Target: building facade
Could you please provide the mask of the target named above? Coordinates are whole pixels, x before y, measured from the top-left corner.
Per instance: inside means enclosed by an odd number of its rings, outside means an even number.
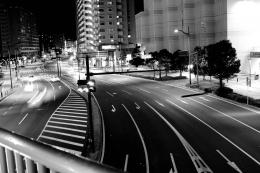
[[[2,57],[7,57],[10,51],[10,55],[30,56],[34,56],[38,55],[40,50],[39,47],[39,38],[37,30],[36,19],[33,13],[20,6],[16,4],[3,4],[3,2],[0,6],[0,21],[1,49],[0,48]]]
[[[99,36],[98,31],[99,33],[99,19],[98,12],[99,14],[98,7],[98,0],[76,0],[76,19],[77,25],[76,23],[77,29],[77,44],[78,49],[77,52],[82,53],[97,51],[98,49],[98,42]]]
[[[260,14],[259,10],[260,4],[258,0],[187,0],[160,0],[144,0],[144,11],[137,14],[136,17],[136,32],[137,42],[141,43],[145,48],[147,52],[157,51],[163,49],[167,49],[172,52],[179,50],[189,50],[187,35],[180,33],[174,33],[175,29],[183,30],[185,32],[190,32],[190,46],[191,50],[196,46],[206,46],[224,39],[230,40],[237,51],[237,56],[241,61],[241,71],[247,73],[251,69],[252,73],[259,73],[260,69],[260,63],[258,58],[250,58],[250,52],[260,52],[260,41],[255,38],[259,38],[260,23],[258,21]]]

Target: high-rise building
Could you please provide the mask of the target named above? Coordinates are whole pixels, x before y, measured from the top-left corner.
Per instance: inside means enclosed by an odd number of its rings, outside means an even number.
[[[260,58],[251,58],[249,54],[256,56],[260,56],[260,23],[258,21],[260,17],[260,0],[177,0],[173,1],[167,0],[144,0],[144,11],[137,14],[136,17],[136,30],[137,42],[141,43],[146,48],[146,52],[158,51],[162,49],[167,49],[172,52],[173,52],[179,49],[184,50],[189,50],[188,37],[180,32],[178,34],[173,31],[176,29],[182,30],[185,32],[190,32],[190,48],[192,51],[195,46],[204,46],[226,39],[230,40],[233,46],[237,51],[237,56],[241,61],[241,72],[248,72],[250,68],[253,73],[260,74]]]
[[[0,6],[0,22],[1,48],[1,52],[2,56],[7,57],[9,51],[11,55],[19,55],[34,56],[39,54],[39,37],[37,31],[36,19],[33,13],[32,13],[18,4],[8,3],[2,3]]]
[[[98,36],[99,29],[98,4],[98,0],[76,0],[76,8],[77,34],[77,42],[78,52],[86,53],[87,52],[92,52],[98,50],[98,40],[99,34]]]

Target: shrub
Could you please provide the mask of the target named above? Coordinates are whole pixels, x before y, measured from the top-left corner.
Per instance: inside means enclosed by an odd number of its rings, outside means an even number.
[[[220,87],[222,88],[218,88],[215,92],[216,95],[221,96],[226,96],[232,93],[233,93],[233,89],[226,87]]]

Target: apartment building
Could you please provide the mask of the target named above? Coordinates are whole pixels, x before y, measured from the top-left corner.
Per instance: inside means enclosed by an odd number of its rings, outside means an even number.
[[[177,29],[190,33],[190,46],[192,50],[196,46],[205,46],[219,41],[225,39],[229,39],[237,51],[237,56],[241,61],[241,71],[247,73],[248,73],[251,68],[252,73],[260,73],[260,63],[259,58],[256,57],[260,51],[260,41],[256,38],[260,38],[260,23],[258,22],[260,15],[260,4],[259,0],[176,0],[172,1],[170,0],[144,0],[144,11],[137,14],[136,17],[136,32],[137,42],[141,43],[146,48],[146,52],[157,51],[165,48],[172,52],[173,52],[179,49],[184,50],[188,50],[188,37],[180,32],[175,34],[174,30]],[[250,54],[256,56],[251,58]]]

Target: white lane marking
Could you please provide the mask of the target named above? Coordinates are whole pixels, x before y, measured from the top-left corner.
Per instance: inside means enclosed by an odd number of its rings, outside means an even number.
[[[63,140],[58,138],[50,137],[43,135],[39,138],[49,139],[48,140],[56,141],[69,144],[81,147],[83,147],[83,144],[69,141]]]
[[[189,104],[189,103],[181,99],[177,98],[176,99],[185,104]]]
[[[175,163],[174,158],[172,153],[170,153],[170,156],[173,168],[172,168],[171,167],[171,172],[173,173],[177,173],[178,173],[177,168]],[[175,171],[173,172],[172,169],[173,169]]]
[[[82,113],[74,112],[60,111],[58,110],[56,111],[55,112],[55,113],[59,112],[60,113],[64,113],[67,114],[65,113],[69,114],[73,114],[86,115],[86,113]]]
[[[160,90],[165,90],[163,91],[169,92],[169,90],[163,88]]]
[[[79,109],[83,109],[87,110],[86,107],[81,106],[83,107],[77,106],[70,106],[72,105],[68,106],[63,105],[59,107],[62,108],[75,108],[75,110]]]
[[[149,104],[146,102],[144,102],[147,106],[151,108],[164,122],[169,126],[179,139],[182,144],[186,150],[196,169],[198,173],[201,172],[206,172],[213,173],[213,172],[205,162],[193,148],[179,132],[175,127],[173,127],[171,123],[162,115],[154,108]]]
[[[3,113],[3,115],[4,117],[7,113],[7,111]]]
[[[25,120],[28,115],[28,112],[19,123],[19,125]]]
[[[63,106],[86,106],[86,103],[82,104],[76,103],[64,103]]]
[[[58,124],[68,125],[82,127],[88,127],[86,125],[76,124],[72,123],[68,123],[56,121],[54,120],[55,121],[51,120],[48,122]]]
[[[133,94],[125,90],[120,90],[130,95],[134,95]]]
[[[203,97],[198,97],[201,99],[205,101],[209,102],[211,101]]]
[[[143,147],[145,155],[146,167],[146,173],[149,173],[149,165],[148,154],[146,146],[141,132],[131,113],[129,111],[123,103],[122,105],[125,109],[129,115],[135,126],[140,137]]]
[[[165,105],[161,103],[156,100],[154,100],[156,103],[163,107],[165,107]]]
[[[152,94],[152,93],[144,89],[140,88],[137,88],[140,90],[147,93]]]
[[[68,115],[58,114],[54,113],[55,118],[56,116],[67,117],[74,118],[83,119],[87,119],[87,117],[83,116],[76,116]]]
[[[99,104],[94,94],[92,94],[93,97],[97,104],[100,114],[102,125],[102,133],[103,131],[102,136],[103,137],[102,144],[102,148],[100,160],[100,163],[103,163],[105,150],[105,126],[103,113]]]
[[[55,126],[51,125],[47,125],[47,127],[52,128],[65,130],[74,131],[75,132],[86,133],[86,131],[82,130],[76,129],[65,127]]]
[[[200,119],[196,116],[190,112],[174,103],[169,100],[166,100],[170,103],[174,105],[181,110],[191,116],[196,119],[203,124],[209,128],[223,138],[236,148],[239,150],[252,160],[259,165],[260,165],[260,162],[258,161],[253,157],[241,148],[238,146],[233,142],[225,136],[219,132],[214,128],[202,120]]]
[[[110,111],[115,112],[116,111],[116,107],[115,109],[114,105],[112,105],[112,110]]]
[[[113,95],[116,95],[118,93],[113,92]]]
[[[27,103],[31,103],[38,94],[39,93],[39,89],[31,98],[28,102],[27,100]]]
[[[115,96],[111,93],[107,91],[105,92],[112,97],[113,97]]]
[[[138,109],[142,108],[135,102],[134,104],[136,105],[136,109],[140,110]]]
[[[127,172],[128,163],[129,155],[127,153],[126,155],[124,167],[124,172]]]
[[[190,98],[189,99],[200,104],[213,110],[231,119],[243,125],[256,132],[260,134],[260,131],[256,129],[241,121],[236,119],[237,118],[233,118],[233,117],[226,114],[212,107],[198,101],[194,99]]]
[[[229,160],[223,153],[218,150],[216,150],[227,162],[228,166],[229,165],[238,172],[241,173],[242,173],[242,172],[236,164],[236,163]]]
[[[11,106],[7,109],[10,110],[14,107],[12,106]]]
[[[52,119],[60,120],[71,121],[78,122],[87,123],[87,121],[86,120],[82,120],[68,119],[64,118],[52,117]]]
[[[84,138],[86,137],[82,136],[71,134],[59,132],[50,130],[45,130],[44,133],[49,133],[56,134],[64,136],[72,137],[82,139],[86,139]]]
[[[87,110],[73,109],[64,108],[60,108],[59,110],[63,110],[72,111],[77,111],[87,113]]]
[[[65,102],[68,104],[72,104],[70,103],[75,104],[86,104],[86,102],[84,101],[77,101],[69,100]]]
[[[50,81],[46,80],[49,84],[50,83],[51,86],[53,90],[53,94],[54,102],[56,100],[55,89],[53,85]]]

